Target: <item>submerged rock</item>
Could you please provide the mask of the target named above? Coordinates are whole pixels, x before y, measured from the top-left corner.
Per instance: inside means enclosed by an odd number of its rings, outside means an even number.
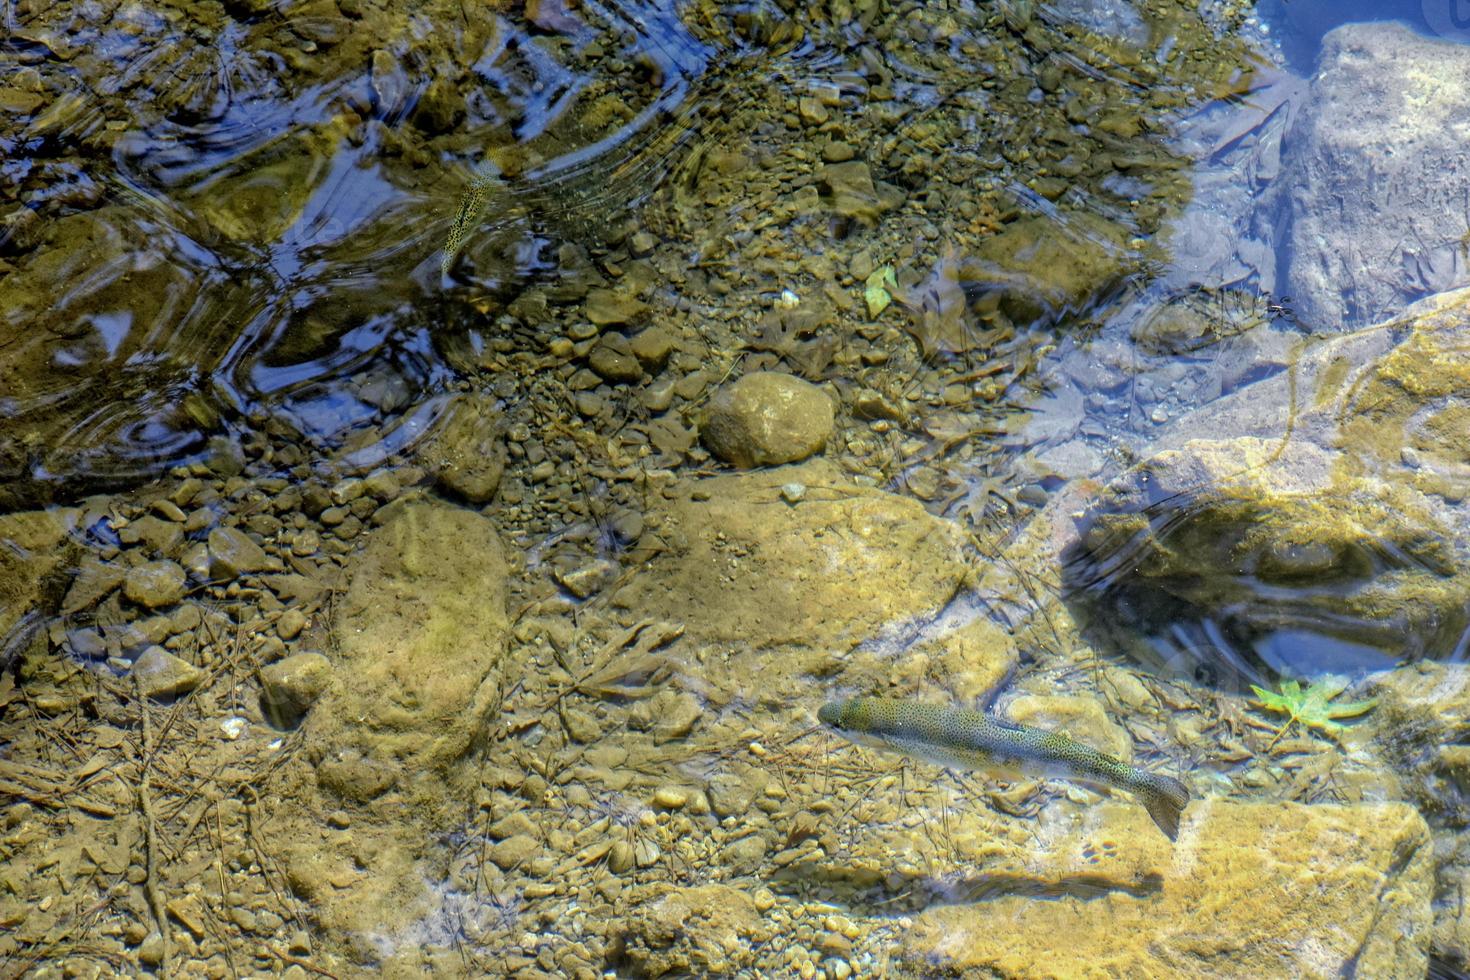
[[[192,691],[202,683],[206,675],[202,670],[174,655],[159,646],[150,646],[134,661],[130,673],[138,682],[144,696],[158,698],[175,697]]]
[[[1327,331],[1361,327],[1394,314],[1422,296],[1470,283],[1470,259],[1464,246],[1470,220],[1463,175],[1470,166],[1470,85],[1470,47],[1424,36],[1396,21],[1349,23],[1326,34],[1310,97],[1288,137],[1280,190],[1289,223],[1285,287],[1302,321],[1313,329]]]
[[[1470,823],[1470,706],[1470,671],[1464,663],[1442,664],[1422,663],[1394,670],[1374,684],[1379,706],[1364,722],[1373,739],[1365,748],[1398,781],[1397,794],[1415,803],[1436,831],[1438,882],[1434,905],[1434,951],[1438,957],[1461,963],[1470,960],[1470,910],[1461,899],[1460,883],[1470,877],[1470,847],[1466,846],[1465,829]]]
[[[419,460],[436,478],[441,487],[473,504],[482,504],[491,500],[498,489],[503,472],[505,454],[501,415],[494,398],[484,393],[456,395],[445,410],[438,431],[419,451]]]
[[[262,668],[259,673],[262,705],[266,715],[278,728],[292,728],[327,689],[332,679],[332,664],[320,653],[307,652],[293,655]]]
[[[58,574],[67,564],[73,549],[66,544],[67,522],[60,512],[37,511],[0,515],[0,637],[11,638],[11,628],[31,611],[52,608],[60,599],[67,582]],[[98,576],[105,580],[92,595],[93,600],[121,582],[122,571],[94,560],[89,567],[100,569]],[[77,592],[82,576],[81,572],[66,595]],[[0,671],[7,666],[0,661]]]
[[[898,187],[873,179],[867,162],[850,160],[845,162],[831,163],[822,167],[817,176],[829,206],[836,215],[870,225],[876,224],[882,214],[899,206],[904,200],[904,192]]]
[[[186,578],[183,568],[176,562],[165,560],[144,563],[129,570],[124,581],[124,591],[129,600],[148,609],[154,609],[172,605],[180,600],[185,592]]]
[[[221,527],[211,531],[208,538],[210,575],[218,579],[231,580],[242,574],[265,570],[272,567],[274,563],[261,546],[243,531],[237,528]]]
[[[1075,527],[1076,539],[1063,550],[1070,594],[1096,597],[1136,629],[1196,616],[1218,622],[1225,640],[1264,651],[1261,641],[1276,635],[1299,638],[1271,647],[1272,668],[1298,677],[1311,668],[1297,657],[1303,633],[1335,639],[1339,661],[1321,666],[1334,669],[1387,668],[1404,658],[1446,655],[1460,642],[1470,604],[1470,543],[1460,531],[1470,520],[1470,456],[1462,436],[1470,412],[1470,289],[1419,303],[1399,321],[1334,340],[1304,354],[1288,373],[1248,386],[1178,422],[1143,460],[1086,505]]]
[[[834,417],[831,400],[816,386],[789,375],[772,372],[755,372],[719,390],[711,399],[701,426],[701,436],[712,451],[721,458],[743,468],[799,461],[822,450],[833,431]]]
[[[646,902],[614,929],[614,958],[628,965],[639,976],[730,974],[752,964],[759,944],[769,938],[769,928],[764,924],[751,896],[728,885],[715,884],[669,890],[653,901]]]
[[[404,780],[419,784],[423,792],[441,795],[448,767],[467,751],[492,705],[506,633],[505,589],[506,565],[495,525],[473,511],[437,502],[407,503],[372,535],[354,569],[337,618],[336,633],[341,638],[336,673],[339,679],[313,709],[308,723],[313,741],[338,751],[351,750],[401,772]]]
[[[984,284],[999,294],[999,308],[1013,320],[1027,323],[1040,319],[1050,322],[1085,309],[1117,287],[1131,263],[1124,230],[1103,218],[1084,212],[1067,212],[1065,218],[1039,217],[1020,219],[980,244],[973,259],[963,262],[959,279],[974,286]]]
[[[919,620],[929,621],[950,602],[965,580],[967,536],[955,524],[930,516],[916,500],[853,485],[834,467],[818,460],[801,466],[699,481],[695,493],[674,502],[658,518],[668,550],[617,591],[617,602],[645,615],[683,624],[690,635],[702,641],[758,649],[797,644],[822,657]],[[780,487],[794,479],[812,488],[806,499],[793,507],[780,498]],[[778,669],[798,669],[802,658],[794,655]]]
[[[1180,977],[1325,976],[1423,977],[1428,965],[1433,884],[1433,851],[1424,822],[1415,809],[1400,803],[1349,806],[1209,802],[1190,807],[1179,843],[1118,878],[1102,867],[1134,846],[1126,836],[1092,848],[1081,840],[1074,870],[1047,886],[1055,900],[1036,901],[1034,882],[995,883],[984,902],[933,907],[918,916],[902,947],[902,959],[927,975],[979,974],[1010,979],[1095,975]],[[1068,894],[1067,877],[1091,881],[1086,893]]]

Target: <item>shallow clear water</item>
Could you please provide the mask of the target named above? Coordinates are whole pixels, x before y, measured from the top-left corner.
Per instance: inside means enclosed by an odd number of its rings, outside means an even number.
[[[1123,975],[1452,974],[1470,951],[1457,883],[1463,870],[1466,609],[1461,307],[1377,328],[1417,301],[1470,283],[1456,145],[1470,111],[1457,48],[1362,24],[1399,18],[1423,39],[1463,40],[1454,4],[1363,8],[1315,3],[604,4],[15,2],[5,4],[0,54],[0,787],[4,816],[0,965],[7,975],[678,975]],[[847,745],[815,722],[824,700],[873,694],[984,708],[1182,778],[1197,801],[1172,845],[1131,797],[1064,780],[954,772]],[[1334,702],[1289,724],[1259,691],[1336,676]],[[747,377],[776,389],[733,397]]]

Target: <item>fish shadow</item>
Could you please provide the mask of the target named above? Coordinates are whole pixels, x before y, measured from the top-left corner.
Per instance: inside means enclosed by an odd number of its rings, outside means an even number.
[[[977,904],[1011,898],[1051,901],[1066,899],[1093,901],[1120,893],[1144,901],[1162,893],[1164,883],[1162,875],[1150,872],[1129,881],[1101,873],[1082,873],[1043,878],[1008,871],[970,872],[936,875],[909,872],[895,872],[879,877],[866,870],[843,866],[794,863],[770,877],[768,888],[795,893],[821,886],[833,893],[834,900],[846,906],[903,907],[911,910],[939,906]]]

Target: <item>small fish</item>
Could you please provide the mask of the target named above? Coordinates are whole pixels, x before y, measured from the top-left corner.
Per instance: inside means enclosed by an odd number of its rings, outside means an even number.
[[[1191,798],[1188,789],[1176,779],[1131,766],[1061,734],[1005,721],[979,712],[933,704],[881,698],[854,698],[823,704],[818,713],[819,720],[837,734],[857,744],[901,753],[943,766],[1065,778],[1073,781],[1122,789],[1134,795],[1169,839],[1176,840],[1182,811]]]
[[[449,230],[441,258],[441,273],[447,276],[470,234],[475,228],[492,194],[504,188],[505,184],[499,177],[496,169],[487,164],[471,176],[467,190],[462,198],[455,218]]]

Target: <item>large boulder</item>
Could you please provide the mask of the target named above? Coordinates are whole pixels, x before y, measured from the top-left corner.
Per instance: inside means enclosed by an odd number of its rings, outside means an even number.
[[[1323,753],[1338,793],[1347,800],[1405,799],[1418,806],[1436,834],[1433,953],[1452,962],[1470,958],[1470,924],[1458,898],[1470,856],[1461,839],[1470,814],[1470,754],[1460,750],[1470,728],[1469,684],[1458,663],[1440,666],[1434,658],[1460,660],[1470,598],[1470,543],[1460,531],[1470,517],[1470,455],[1463,438],[1470,399],[1470,288],[1423,299],[1392,321],[1302,348],[1280,373],[1242,388],[1170,424],[1132,467],[1060,489],[1006,550],[1005,561],[985,566],[978,587],[984,595],[1007,595],[1026,587],[1039,606],[1011,627],[1022,647],[1050,644],[1051,658],[1085,666],[1097,651],[1125,653],[1166,680],[1129,692],[1129,685],[1099,684],[1100,694],[1143,718],[1161,709],[1163,724],[1220,772],[1240,761],[1255,770],[1272,743],[1264,737],[1241,750],[1219,725],[1213,738],[1199,730],[1252,707],[1250,685],[1330,671],[1351,674],[1413,660],[1376,681],[1378,705]],[[1262,966],[1227,957],[1229,973],[1249,974]]]
[[[1399,22],[1349,23],[1326,34],[1310,97],[1288,136],[1278,199],[1262,212],[1274,216],[1284,204],[1288,226],[1284,293],[1289,294],[1302,321],[1314,329],[1330,331],[1362,327],[1393,314],[1425,295],[1470,283],[1470,264],[1465,242],[1470,229],[1470,202],[1463,183],[1470,157],[1470,46],[1421,36]]]
[[[680,484],[678,493],[653,520],[663,550],[611,596],[613,604],[645,618],[680,624],[684,639],[667,654],[674,659],[691,658],[680,675],[700,677],[699,694],[725,702],[780,691],[803,692],[812,710],[835,690],[869,693],[895,682],[911,693],[929,677],[942,677],[945,688],[928,694],[977,703],[1016,668],[1017,652],[1005,630],[968,601],[969,539],[957,525],[930,515],[917,501],[851,483],[833,464],[818,460],[795,466]]]
[[[506,561],[497,530],[487,517],[438,500],[395,502],[352,566],[333,624],[337,644],[328,663],[312,653],[286,659],[263,677],[267,707],[310,708],[300,730],[305,750],[282,767],[273,793],[294,803],[275,811],[267,833],[282,846],[283,870],[292,890],[309,904],[315,921],[356,959],[392,976],[393,964],[413,959],[418,945],[401,941],[443,900],[424,884],[444,878],[438,835],[461,814],[479,768],[467,759],[495,705],[507,642]],[[333,829],[325,818],[328,813],[352,814],[350,834]]]

